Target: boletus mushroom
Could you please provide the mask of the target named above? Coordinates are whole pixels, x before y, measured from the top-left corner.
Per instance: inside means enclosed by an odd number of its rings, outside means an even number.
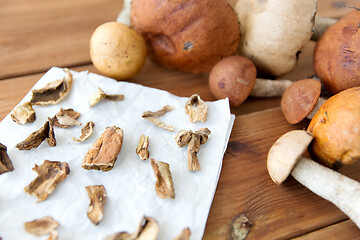
[[[238,21],[234,11],[226,0],[204,0],[200,1],[196,0],[177,1],[161,0],[133,0],[131,4],[131,26],[145,38],[148,48],[150,57],[165,67],[196,73],[201,72],[208,72],[218,61],[227,56],[233,55],[236,53],[240,40],[240,30]]]
[[[256,68],[253,62],[247,58],[242,56],[231,56],[223,59],[216,64],[212,69],[209,76],[209,86],[211,91],[216,98],[220,99],[228,97],[231,106],[236,107],[246,100],[248,96],[261,97],[269,97],[282,96],[283,92],[294,82],[289,80],[273,80],[258,78],[256,78],[257,72]]]
[[[317,42],[314,52],[314,64],[315,72],[329,92],[335,94],[341,91],[352,87],[356,87],[360,86],[360,24],[360,12],[359,8],[356,8],[343,17],[328,29]]]
[[[323,103],[314,116],[308,127],[308,131],[314,135],[314,140],[310,146],[310,148],[314,158],[325,165],[333,168],[337,168],[344,164],[351,164],[360,158],[360,87],[348,89],[333,96]]]
[[[326,98],[320,96],[321,92],[321,85],[320,81],[313,79],[304,79],[294,83],[286,89],[281,99],[281,108],[284,116],[288,123],[293,124],[299,123],[301,121],[306,118],[312,119],[316,112],[320,107],[326,100]]]
[[[293,130],[281,136],[272,146],[268,154],[267,163],[267,169],[272,180],[277,184],[281,184],[290,174],[300,183],[316,194],[331,202],[347,215],[360,229],[360,183],[353,180],[333,170],[323,166],[316,162],[304,156],[303,153],[307,148],[313,138],[312,134],[308,132],[300,130]]]

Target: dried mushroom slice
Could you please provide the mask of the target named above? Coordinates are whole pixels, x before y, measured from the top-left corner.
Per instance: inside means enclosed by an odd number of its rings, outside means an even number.
[[[198,94],[193,94],[186,103],[185,106],[185,113],[190,116],[189,117],[190,122],[194,123],[199,121],[204,122],[206,121],[207,111],[207,107],[206,103],[202,100]]]
[[[38,175],[29,185],[24,188],[25,192],[36,197],[38,202],[42,201],[47,199],[48,195],[52,193],[59,183],[63,181],[70,172],[69,166],[66,162],[52,161],[45,160],[43,164],[39,166],[35,164],[35,167],[32,169],[38,173]]]
[[[112,169],[117,158],[121,150],[123,141],[124,133],[123,135],[123,130],[115,126],[107,127],[105,131],[97,140],[92,146],[87,153],[82,163],[81,167],[88,170],[97,170],[108,171]]]
[[[153,169],[156,179],[155,187],[156,193],[160,198],[165,199],[170,198],[174,199],[175,197],[173,182],[170,170],[169,164],[151,159],[151,165]]]
[[[85,187],[87,192],[90,199],[90,203],[87,211],[87,215],[90,220],[97,226],[102,219],[103,217],[103,209],[106,202],[106,193],[105,189],[103,185],[93,185],[91,186],[87,186]]]
[[[142,118],[143,118],[151,122],[157,126],[158,127],[164,129],[168,131],[174,131],[174,127],[166,124],[157,118],[161,116],[174,109],[174,107],[167,105],[161,109],[157,111],[153,112],[151,111],[147,111],[142,114]]]
[[[120,101],[124,99],[124,95],[122,94],[113,95],[109,95],[105,93],[104,93],[102,89],[98,87],[98,91],[94,94],[91,96],[89,101],[90,107],[92,107],[99,103],[100,101],[104,99],[112,101]]]
[[[54,231],[51,231],[48,239],[46,240],[58,240],[58,235],[57,231],[53,230]]]
[[[74,136],[73,139],[74,141],[79,142],[84,142],[86,140],[92,135],[94,126],[95,125],[91,120],[90,122],[86,122],[88,123],[81,129],[81,135],[79,139],[76,139]]]
[[[7,149],[6,146],[0,143],[0,175],[4,173],[9,172],[14,170],[14,168],[10,159],[7,153]]]
[[[126,233],[128,232],[123,232],[117,233],[107,237],[105,240],[156,240],[157,237],[159,232],[159,228],[158,224],[155,219],[148,217],[143,217],[139,223],[137,228],[135,232],[132,234]]]
[[[32,90],[32,97],[30,101],[31,105],[45,105],[56,104],[63,100],[64,98],[69,92],[71,88],[73,79],[72,75],[69,70],[70,69],[65,68],[64,70],[66,74],[64,78],[62,79],[56,80],[47,84],[46,86],[40,89]]]
[[[55,146],[56,144],[55,135],[53,129],[53,123],[49,117],[48,119],[42,127],[28,136],[25,140],[17,144],[16,147],[20,150],[29,150],[33,148],[37,148],[45,139],[48,139],[48,142],[49,146]]]
[[[80,126],[81,124],[82,123],[76,120],[76,119],[80,117],[80,113],[77,112],[72,109],[73,108],[65,109],[61,108],[60,111],[51,119],[54,121],[54,125],[55,127],[66,128],[70,126]]]
[[[136,153],[141,160],[145,160],[149,158],[149,153],[148,149],[149,141],[149,137],[144,135],[142,135],[139,140],[139,143],[137,148],[136,149]]]
[[[31,103],[29,102],[25,102],[25,103],[16,107],[12,111],[10,115],[13,121],[16,122],[21,125],[28,123],[34,122],[36,119],[36,114],[34,109],[33,108]]]
[[[49,216],[45,216],[45,217],[28,222],[24,223],[25,230],[29,233],[38,236],[42,236],[50,234],[59,226],[59,223],[51,217]]]
[[[184,228],[186,229],[183,229],[181,233],[179,234],[181,235],[179,235],[172,240],[188,240],[190,238],[191,232],[189,228]]]

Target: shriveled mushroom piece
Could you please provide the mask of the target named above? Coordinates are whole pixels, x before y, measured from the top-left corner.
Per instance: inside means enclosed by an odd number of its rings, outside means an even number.
[[[202,128],[194,132],[190,130],[189,131],[185,130],[183,130],[179,131],[175,138],[176,141],[178,146],[181,147],[188,145],[187,153],[188,169],[190,171],[200,171],[200,167],[199,160],[197,156],[198,151],[199,152],[200,148],[200,144],[204,144],[208,139],[208,137],[211,133],[211,131],[207,128]]]
[[[135,232],[132,234],[126,233],[128,232],[123,232],[117,233],[107,237],[105,240],[156,240],[157,236],[159,232],[159,228],[158,224],[155,219],[148,217],[143,216],[140,221]]]
[[[103,216],[103,209],[105,205],[106,201],[106,193],[105,189],[103,185],[93,185],[91,186],[87,186],[85,187],[87,192],[90,199],[90,203],[87,211],[87,215],[90,220],[91,220],[93,224],[98,225],[101,220],[102,220]]]
[[[20,150],[29,150],[33,148],[37,148],[45,139],[47,139],[48,145],[51,146],[56,146],[56,142],[55,135],[53,128],[53,123],[52,119],[48,118],[48,119],[42,127],[28,136],[25,140],[17,144],[16,147]]]
[[[30,101],[31,105],[43,105],[56,104],[63,100],[68,94],[70,90],[72,85],[73,77],[69,70],[70,69],[65,68],[64,70],[66,74],[64,78],[62,79],[56,80],[47,84],[43,88],[35,90],[32,90],[32,97]]]
[[[103,92],[103,90],[99,87],[98,86],[98,91],[94,94],[91,96],[89,101],[90,107],[92,107],[99,103],[100,101],[104,99],[112,101],[120,101],[124,99],[124,95],[122,94],[113,95],[109,95]]]
[[[76,139],[74,136],[73,139],[74,141],[79,142],[83,142],[89,138],[92,134],[93,133],[93,129],[95,125],[91,120],[90,122],[86,122],[88,123],[81,129],[81,135],[79,139]]]
[[[360,227],[360,184],[357,182],[335,171],[325,167],[302,155],[309,145],[313,138],[312,134],[308,132],[300,130],[295,130],[287,133],[280,137],[272,146],[269,151],[267,161],[267,168],[270,176],[276,184],[281,184],[288,176],[290,174],[300,183],[316,194],[329,201],[335,205],[353,220],[358,227]]]
[[[24,188],[25,192],[36,197],[38,202],[48,199],[46,198],[52,193],[59,183],[63,181],[67,176],[70,172],[70,168],[66,162],[52,161],[45,160],[43,164],[39,166],[36,163],[33,169],[38,175],[29,185]]]
[[[46,240],[58,240],[58,235],[57,231],[54,230],[50,232],[50,235],[48,239]]]
[[[34,109],[33,108],[31,103],[30,102],[26,102],[23,104],[18,106],[12,111],[10,115],[13,121],[16,122],[21,125],[28,123],[34,122],[36,119],[36,114]]]
[[[150,111],[143,112],[142,117],[143,118],[153,123],[158,127],[172,132],[174,129],[174,127],[166,124],[157,118],[161,116],[174,109],[174,107],[167,105],[161,109],[157,111],[154,112]]]
[[[296,82],[287,88],[284,93],[281,99],[281,108],[284,116],[288,123],[293,124],[299,123],[301,121],[306,118],[312,119],[316,112],[319,108],[327,99],[323,97],[320,97],[321,91],[321,85],[320,81],[313,79],[305,79]]]
[[[216,98],[220,99],[228,97],[231,106],[236,107],[246,100],[248,96],[261,97],[271,97],[280,96],[284,93],[285,89],[291,85],[294,81],[286,80],[273,80],[258,78],[256,78],[257,71],[252,61],[242,56],[231,56],[223,59],[216,64],[212,69],[209,76],[209,86],[211,91]]]
[[[31,234],[33,234],[37,236],[42,236],[50,234],[59,226],[59,223],[51,217],[49,216],[45,216],[45,217],[28,222],[24,223],[24,227],[27,232]]]
[[[181,233],[176,237],[172,240],[188,240],[190,238],[191,232],[189,228],[184,228],[186,229],[183,229]]]
[[[204,122],[206,121],[207,111],[208,108],[207,107],[206,103],[202,100],[198,94],[193,94],[186,103],[185,106],[185,113],[190,116],[189,117],[190,122],[194,123],[199,121]]]
[[[144,135],[141,135],[138,146],[136,149],[136,153],[141,160],[145,160],[148,159],[150,154],[148,150],[149,141],[149,137]]]
[[[7,149],[6,146],[0,143],[0,175],[4,173],[9,172],[14,170],[14,168],[10,159],[7,153]]]
[[[153,169],[156,179],[155,187],[156,193],[160,198],[165,199],[170,198],[174,199],[175,197],[173,182],[170,170],[170,168],[169,164],[151,159],[151,165]]]
[[[76,125],[76,126],[80,126],[81,124],[80,122],[76,120],[79,116],[80,118],[80,113],[77,112],[71,108],[67,109],[65,109],[61,108],[60,110],[52,119],[54,122],[54,126],[56,127],[65,128]]]
[[[81,167],[88,170],[95,170],[110,171],[113,167],[121,150],[124,136],[123,131],[120,127],[112,126],[106,128],[106,129],[97,140],[91,147],[84,158]]]

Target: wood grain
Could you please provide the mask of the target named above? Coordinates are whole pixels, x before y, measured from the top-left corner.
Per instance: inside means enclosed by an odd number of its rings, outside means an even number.
[[[74,66],[86,63],[90,64],[89,47],[89,40],[96,27],[105,22],[110,21],[114,21],[122,8],[122,0],[51,0],[0,0],[0,79],[6,78],[44,71],[50,67],[55,66]]]
[[[332,240],[343,240],[345,239],[360,240],[360,231],[352,221],[348,220],[341,222],[310,233],[301,236],[293,239],[294,240],[317,240],[321,239]]]
[[[273,183],[267,172],[266,165],[267,152],[273,143],[284,133],[293,129],[304,129],[309,122],[304,121],[297,125],[290,125],[286,123],[279,108],[274,108],[237,117],[233,129],[224,160],[222,170],[217,189],[208,220],[204,238],[208,240],[217,239],[229,239],[232,222],[235,218],[244,213],[249,218],[252,225],[249,234],[246,239],[286,239],[295,237],[341,221],[347,218],[343,213],[330,203],[314,194],[298,183],[290,176],[286,182],[279,186]],[[356,164],[344,168],[339,171],[356,180],[360,180],[360,161]]]

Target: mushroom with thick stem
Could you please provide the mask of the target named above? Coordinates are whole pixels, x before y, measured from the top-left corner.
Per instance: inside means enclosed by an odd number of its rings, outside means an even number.
[[[183,130],[179,131],[175,138],[176,141],[178,146],[181,147],[188,145],[187,153],[188,169],[190,171],[199,171],[201,170],[198,157],[197,156],[198,151],[199,153],[200,145],[205,143],[208,139],[208,137],[211,133],[211,131],[207,128],[202,128],[194,132],[190,130],[189,131],[185,130]]]
[[[206,121],[207,111],[207,107],[206,103],[202,100],[198,94],[193,94],[188,100],[185,105],[185,113],[190,116],[189,117],[190,122],[194,123],[199,121],[204,122]]]
[[[234,107],[239,105],[246,100],[248,96],[263,97],[270,97],[281,96],[288,87],[295,82],[288,80],[272,80],[257,78],[255,77],[257,72],[255,66],[252,61],[242,56],[231,56],[223,59],[216,64],[212,69],[209,76],[209,86],[211,91],[216,98],[219,99],[229,97],[230,105]]]
[[[294,83],[286,89],[281,99],[281,108],[284,116],[288,123],[293,124],[299,123],[301,121],[306,118],[312,119],[316,112],[320,107],[327,99],[320,96],[321,92],[321,84],[318,80],[312,79],[304,79]]]
[[[360,183],[353,180],[333,170],[323,166],[308,158],[303,155],[304,152],[313,139],[313,135],[308,132],[300,130],[293,130],[281,136],[272,146],[269,151],[267,161],[267,169],[272,180],[277,184],[281,184],[290,174],[300,183],[316,194],[331,202],[346,214],[360,229]]]

